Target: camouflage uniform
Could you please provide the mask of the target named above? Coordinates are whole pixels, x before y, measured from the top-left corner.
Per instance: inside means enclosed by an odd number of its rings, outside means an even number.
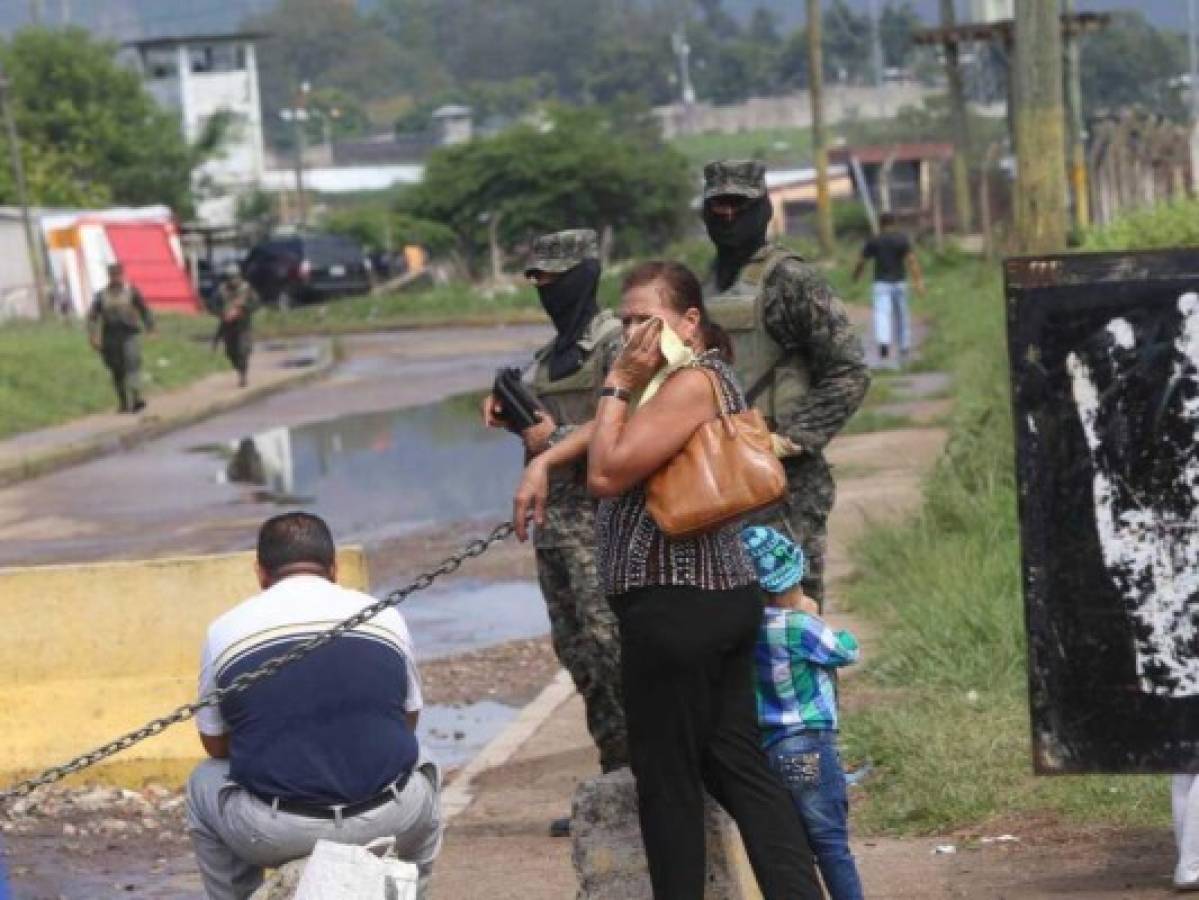
[[[142,398],[140,335],[143,329],[153,330],[153,318],[140,292],[129,283],[111,284],[96,294],[87,315],[88,334],[94,339],[99,338],[101,358],[111,374],[122,412],[140,409],[144,404]]]
[[[248,282],[239,277],[226,279],[218,290],[220,324],[218,334],[223,341],[226,355],[239,377],[240,384],[244,385],[247,379],[249,360],[253,348],[252,327],[252,316],[259,306],[258,296]],[[232,313],[237,313],[231,318],[225,318]]]
[[[827,520],[835,499],[835,484],[822,448],[841,430],[860,405],[870,381],[861,343],[843,306],[823,276],[787,248],[768,244],[759,249],[743,266],[735,284],[721,293],[711,278],[705,288],[706,304],[714,321],[726,328],[735,343],[737,371],[747,392],[756,393],[753,404],[762,411],[777,434],[791,442],[783,461],[790,486],[782,523],[789,529],[807,554],[808,569],[803,582],[805,592],[823,604]],[[730,195],[756,199],[766,194],[764,166],[757,162],[713,162],[705,167],[704,200]]]
[[[627,765],[627,743],[621,692],[618,623],[600,588],[595,562],[595,501],[586,491],[586,458],[552,471],[545,523],[536,530],[535,543],[539,580],[550,618],[552,639],[557,658],[570,673],[585,703],[589,731],[600,752],[601,768],[606,772]],[[585,356],[579,371],[553,382],[549,377],[547,359],[553,343],[537,351],[532,390],[558,426],[550,440],[552,445],[595,416],[598,390],[611,363],[620,352],[621,332],[618,320],[608,311],[600,311],[577,344]],[[535,242],[528,271],[565,272],[585,259],[598,256],[595,231],[581,230],[544,235]]]

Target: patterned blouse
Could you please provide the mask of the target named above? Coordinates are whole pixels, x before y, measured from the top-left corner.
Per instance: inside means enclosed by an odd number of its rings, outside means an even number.
[[[671,538],[662,532],[648,511],[644,484],[639,484],[620,496],[601,500],[597,512],[597,566],[605,595],[615,596],[637,588],[649,586],[689,586],[712,590],[727,590],[757,582],[755,571],[739,537],[741,522],[735,522],[717,530],[686,538]],[[725,407],[734,413],[746,410],[745,398],[731,369],[710,350],[697,363],[719,375]]]

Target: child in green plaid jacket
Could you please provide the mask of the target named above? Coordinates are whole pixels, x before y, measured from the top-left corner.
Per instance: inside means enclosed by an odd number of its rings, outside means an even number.
[[[804,554],[792,541],[774,529],[757,526],[742,531],[742,542],[755,565],[767,603],[755,654],[755,674],[759,724],[770,763],[787,785],[803,822],[824,883],[833,900],[862,900],[862,886],[848,842],[848,802],[844,772],[836,749],[837,719],[836,691],[830,669],[857,662],[858,643],[848,631],[834,631],[819,617],[816,603],[804,595],[800,583],[804,573]]]

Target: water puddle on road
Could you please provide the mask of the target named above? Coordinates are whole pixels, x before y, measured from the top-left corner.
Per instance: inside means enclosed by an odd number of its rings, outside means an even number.
[[[309,507],[323,516],[341,538],[359,540],[393,535],[424,526],[478,517],[502,517],[508,512],[522,462],[521,443],[509,433],[482,427],[477,416],[479,395],[466,394],[427,406],[340,417],[292,428],[268,429],[234,442],[192,448],[219,458],[216,481],[249,486],[253,499],[278,505]]]

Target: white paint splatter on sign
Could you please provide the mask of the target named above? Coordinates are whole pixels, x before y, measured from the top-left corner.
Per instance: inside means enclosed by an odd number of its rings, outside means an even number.
[[[1174,343],[1170,382],[1165,396],[1177,399],[1177,413],[1188,427],[1189,444],[1181,447],[1175,439],[1151,448],[1153,454],[1173,464],[1178,474],[1168,503],[1165,497],[1140,497],[1130,490],[1122,462],[1103,444],[1109,431],[1104,413],[1120,403],[1119,395],[1110,400],[1107,395],[1125,388],[1127,371],[1137,362],[1134,326],[1121,317],[1108,323],[1108,362],[1114,375],[1106,391],[1101,391],[1091,367],[1078,352],[1069,353],[1066,365],[1078,414],[1093,465],[1092,495],[1096,525],[1105,568],[1131,615],[1140,690],[1150,694],[1178,697],[1199,695],[1199,660],[1194,652],[1199,621],[1199,455],[1194,451],[1199,442],[1199,295],[1187,292],[1178,299],[1183,324]],[[1179,496],[1189,499],[1184,505],[1177,502]],[[1139,440],[1148,440],[1150,435],[1136,435]]]

